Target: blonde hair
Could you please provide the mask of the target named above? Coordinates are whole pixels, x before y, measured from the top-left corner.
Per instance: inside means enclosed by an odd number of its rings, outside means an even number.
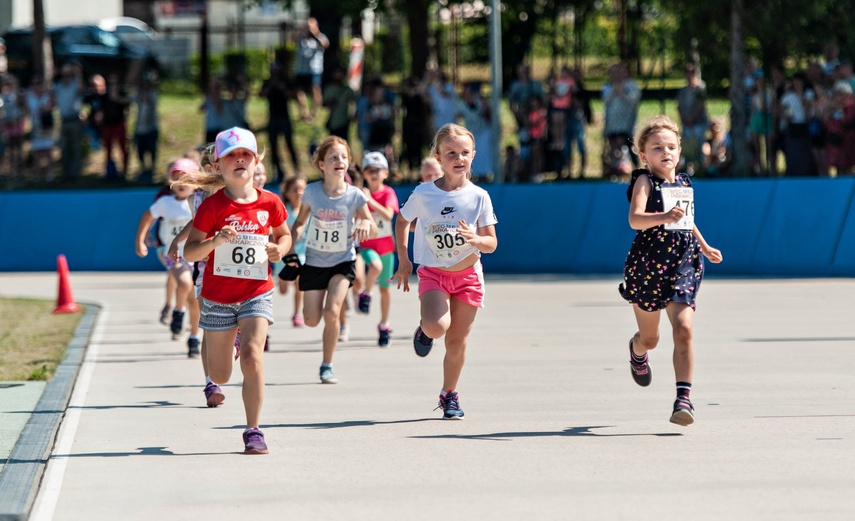
[[[428,166],[440,167],[440,165],[436,158],[432,156],[428,156],[421,162],[420,169],[421,170]]]
[[[202,160],[203,170],[194,172],[186,172],[171,185],[178,185],[191,186],[209,193],[213,193],[220,189],[225,187],[225,182],[222,176],[217,169],[212,169],[210,173],[204,170],[205,160],[213,156],[208,156],[208,146],[202,156]],[[207,163],[212,165],[214,163]]]
[[[457,137],[468,136],[472,141],[474,150],[475,143],[474,136],[469,130],[462,126],[453,123],[449,123],[442,126],[437,132],[431,146],[431,155],[439,154],[439,146],[441,142],[450,137]]]
[[[200,156],[199,162],[201,167],[209,166],[213,167],[216,161],[215,143],[208,143],[204,148]]]
[[[647,142],[651,135],[661,130],[668,130],[673,132],[677,137],[678,146],[681,142],[680,133],[678,125],[671,119],[664,115],[658,115],[650,118],[642,129],[638,134],[633,145],[633,151],[637,154],[642,153]]]
[[[332,147],[336,145],[343,145],[347,151],[348,159],[348,163],[352,163],[352,157],[351,150],[346,140],[343,139],[337,136],[328,136],[319,144],[312,157],[312,164],[319,169],[319,163],[325,160],[327,154]]]

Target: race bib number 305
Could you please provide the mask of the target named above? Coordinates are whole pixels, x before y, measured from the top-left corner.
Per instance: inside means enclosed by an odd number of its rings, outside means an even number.
[[[683,218],[679,221],[675,223],[668,223],[663,226],[667,230],[693,230],[695,210],[694,204],[693,191],[692,187],[663,187],[661,190],[663,201],[663,208],[666,213],[676,206],[682,208],[685,212]]]
[[[463,236],[458,233],[458,227],[450,225],[446,223],[432,223],[424,226],[424,233],[430,249],[436,258],[443,261],[452,260],[461,260],[477,250],[466,242]]]
[[[307,248],[325,252],[344,252],[348,243],[346,220],[322,221],[312,217],[306,236],[306,244]]]
[[[218,276],[246,279],[263,280],[268,279],[268,259],[266,251],[266,245],[269,239],[267,235],[240,233],[229,242],[216,247],[214,251],[214,258],[213,273]]]

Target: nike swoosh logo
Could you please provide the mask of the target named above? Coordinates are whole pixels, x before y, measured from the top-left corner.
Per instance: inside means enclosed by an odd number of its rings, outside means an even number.
[[[453,207],[452,209],[445,209],[441,211],[441,215],[447,215],[454,212],[454,211]]]

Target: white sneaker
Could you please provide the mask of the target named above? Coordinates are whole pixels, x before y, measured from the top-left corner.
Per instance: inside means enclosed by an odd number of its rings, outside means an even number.
[[[337,339],[341,342],[345,342],[349,341],[349,328],[350,330],[349,324],[345,323],[340,325],[340,330],[339,339]]]

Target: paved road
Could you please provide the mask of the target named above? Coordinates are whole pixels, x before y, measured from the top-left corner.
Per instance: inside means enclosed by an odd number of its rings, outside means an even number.
[[[487,277],[487,306],[478,316],[460,389],[465,422],[442,421],[434,408],[440,383],[442,349],[421,360],[412,353],[411,334],[418,320],[416,294],[394,294],[392,349],[375,348],[376,316],[353,316],[352,340],[339,348],[335,362],[339,385],[319,385],[320,330],[290,327],[291,299],[276,298],[271,352],[265,356],[267,384],[261,423],[272,453],[254,457],[239,455],[243,422],[237,368],[222,408],[204,408],[200,361],[186,359],[183,343],[170,341],[167,329],[156,321],[163,293],[161,274],[71,273],[72,286],[78,302],[98,302],[102,308],[33,511],[33,519],[270,519],[324,520],[531,519],[855,520],[855,328],[852,280],[706,280],[700,295],[696,324],[695,424],[685,429],[668,423],[674,391],[667,324],[663,321],[662,344],[651,356],[655,382],[647,389],[638,388],[629,376],[626,342],[635,329],[631,309],[618,298],[615,279],[576,279],[564,277]],[[56,280],[53,274],[0,274],[0,294],[55,298]]]

